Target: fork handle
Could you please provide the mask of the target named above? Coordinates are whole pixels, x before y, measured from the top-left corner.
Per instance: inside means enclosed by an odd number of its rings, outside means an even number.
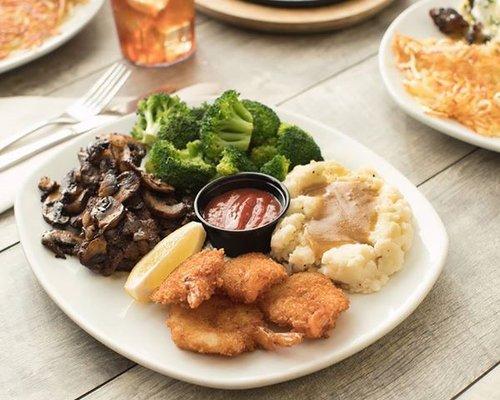
[[[49,118],[41,120],[35,123],[28,126],[19,132],[17,132],[1,140],[0,141],[0,152],[7,147],[25,137],[43,127],[56,124],[69,123],[74,123],[76,120],[68,118],[59,117],[57,118]]]

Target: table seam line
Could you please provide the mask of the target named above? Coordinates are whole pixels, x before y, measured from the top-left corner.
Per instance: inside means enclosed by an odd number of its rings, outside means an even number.
[[[489,368],[481,374],[470,383],[467,385],[455,395],[454,396],[450,398],[450,400],[454,400],[458,399],[461,395],[465,393],[477,383],[496,368],[500,363],[498,360],[496,363],[495,363]]]

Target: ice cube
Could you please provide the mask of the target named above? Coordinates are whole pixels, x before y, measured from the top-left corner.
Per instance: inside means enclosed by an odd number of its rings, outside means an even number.
[[[134,9],[142,13],[146,14],[150,16],[155,17],[163,10],[168,6],[169,0],[126,0],[129,5]]]

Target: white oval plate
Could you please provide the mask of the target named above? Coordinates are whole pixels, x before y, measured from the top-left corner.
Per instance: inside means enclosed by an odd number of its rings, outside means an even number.
[[[439,118],[426,114],[421,104],[407,93],[403,85],[402,75],[395,65],[394,58],[391,48],[392,41],[395,34],[399,33],[421,39],[431,37],[445,37],[434,24],[428,13],[432,7],[451,7],[458,8],[461,0],[423,0],[411,6],[403,12],[394,20],[385,33],[381,42],[378,58],[380,71],[386,88],[396,103],[409,115],[423,123],[439,131],[455,138],[480,147],[495,151],[500,153],[500,137],[494,138],[479,135],[458,122],[448,119]]]
[[[104,0],[88,0],[88,2],[74,7],[72,14],[69,17],[59,28],[59,32],[45,41],[39,46],[30,49],[13,52],[6,58],[0,61],[0,74],[32,61],[54,50],[66,42],[73,37],[89,23],[99,10],[104,3]]]
[[[298,124],[313,134],[323,150],[326,159],[334,159],[351,168],[373,166],[390,183],[398,188],[408,201],[414,213],[415,233],[414,245],[409,253],[403,270],[395,274],[380,292],[368,295],[350,295],[351,307],[339,320],[329,339],[306,342],[298,346],[273,352],[258,351],[232,358],[196,354],[178,349],[171,340],[169,332],[165,325],[166,311],[155,304],[137,304],[123,290],[125,276],[102,277],[92,273],[72,257],[65,260],[56,259],[40,242],[40,235],[50,227],[42,219],[37,182],[40,176],[47,175],[58,180],[70,169],[77,166],[77,150],[92,141],[96,133],[129,132],[136,116],[129,116],[75,140],[33,172],[21,186],[15,204],[15,213],[22,245],[28,260],[41,285],[62,310],[82,328],[107,346],[126,357],[150,369],[184,381],[212,387],[236,389],[258,387],[293,379],[327,367],[348,357],[376,341],[395,327],[411,314],[431,289],[441,271],[448,250],[448,238],[442,222],[429,202],[400,172],[370,150],[341,133],[305,117],[281,111],[279,115],[283,120]]]

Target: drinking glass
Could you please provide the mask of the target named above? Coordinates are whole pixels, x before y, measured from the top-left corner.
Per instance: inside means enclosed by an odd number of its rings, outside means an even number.
[[[145,66],[167,66],[187,58],[195,52],[195,44],[194,21],[195,15],[194,0],[111,0],[115,22],[123,55],[134,64]]]

